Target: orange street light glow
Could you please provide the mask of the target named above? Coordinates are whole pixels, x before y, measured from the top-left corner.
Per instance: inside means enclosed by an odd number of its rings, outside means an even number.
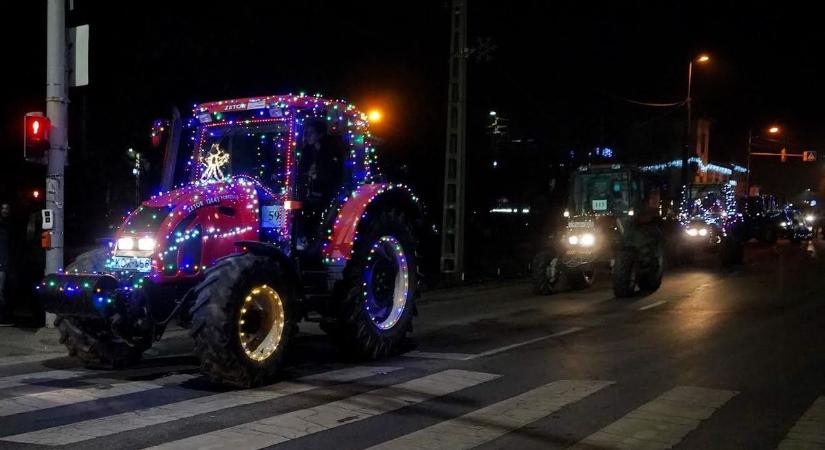
[[[697,61],[701,63],[707,62],[711,59],[710,58],[708,55],[704,54],[702,55],[700,55],[697,59]]]
[[[768,129],[769,133],[774,134],[775,134],[779,133],[780,129],[780,128],[776,126],[773,126]]]
[[[382,111],[376,110],[378,109],[374,109],[369,111],[368,116],[370,121],[373,122],[380,122],[383,116],[381,112]]]

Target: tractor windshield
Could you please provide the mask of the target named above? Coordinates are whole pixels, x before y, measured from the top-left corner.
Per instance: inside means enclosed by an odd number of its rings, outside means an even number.
[[[257,179],[265,186],[277,193],[281,193],[285,182],[289,127],[287,122],[281,120],[263,123],[238,123],[204,127],[200,132],[201,139],[196,151],[199,167],[194,173],[196,178],[205,181],[222,179],[226,177],[244,175]]]
[[[692,185],[687,188],[685,193],[686,197],[685,207],[686,213],[690,216],[696,216],[705,214],[720,215],[725,211],[727,207],[725,195],[720,185],[712,184],[714,185]]]
[[[573,190],[573,202],[576,214],[584,215],[595,214],[621,214],[627,212],[631,207],[633,197],[638,190],[638,186],[631,183],[629,175],[626,171],[616,171],[614,172],[580,172],[575,175]]]

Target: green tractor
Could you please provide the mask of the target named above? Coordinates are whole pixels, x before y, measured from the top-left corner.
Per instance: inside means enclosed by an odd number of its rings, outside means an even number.
[[[591,286],[598,265],[611,267],[614,293],[616,297],[631,297],[639,290],[649,292],[657,290],[661,286],[664,264],[664,241],[660,208],[661,191],[658,184],[649,179],[637,168],[620,164],[582,166],[571,177],[569,207],[564,212],[567,223],[562,232],[552,236],[541,251],[535,256],[531,268],[534,293],[551,294],[565,284],[575,290]]]

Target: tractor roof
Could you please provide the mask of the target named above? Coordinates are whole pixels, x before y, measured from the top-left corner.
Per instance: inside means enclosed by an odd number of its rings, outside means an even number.
[[[338,110],[352,120],[367,121],[367,115],[355,109],[355,106],[342,100],[335,100],[323,98],[317,95],[311,96],[301,94],[274,95],[233,99],[201,103],[193,105],[193,115],[227,113],[259,110],[263,111],[273,109],[296,109],[319,108],[324,107],[328,109]]]

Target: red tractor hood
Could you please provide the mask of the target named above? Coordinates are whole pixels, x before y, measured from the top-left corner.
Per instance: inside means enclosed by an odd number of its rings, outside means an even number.
[[[235,177],[221,181],[207,182],[196,182],[150,198],[128,216],[117,233],[115,255],[151,257],[152,273],[163,272],[164,278],[194,275],[212,264],[217,258],[236,251],[234,243],[241,240],[258,240],[260,209],[259,194],[266,191],[256,180],[246,177]],[[134,248],[126,251],[119,244],[121,238],[132,238]],[[153,249],[138,248],[141,238],[154,240]],[[195,252],[184,244],[202,242],[201,250]]]

